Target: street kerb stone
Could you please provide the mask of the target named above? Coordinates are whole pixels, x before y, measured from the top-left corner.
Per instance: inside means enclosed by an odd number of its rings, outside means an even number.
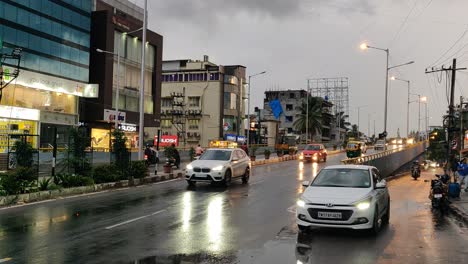
[[[33,192],[35,193],[30,193],[29,196],[29,201],[36,201],[40,199],[40,192]]]
[[[160,181],[165,181],[167,176],[165,175],[161,175],[160,177]]]
[[[461,208],[457,205],[452,203],[452,204],[449,205],[450,212],[455,215],[458,219],[462,221],[467,225],[468,225],[468,213],[466,212]]]

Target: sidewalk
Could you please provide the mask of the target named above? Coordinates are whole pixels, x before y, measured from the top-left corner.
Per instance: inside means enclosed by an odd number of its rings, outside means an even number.
[[[456,215],[459,219],[465,222],[465,224],[468,224],[468,192],[464,192],[464,187],[461,191],[459,199],[451,199],[450,210],[451,208],[452,213]]]

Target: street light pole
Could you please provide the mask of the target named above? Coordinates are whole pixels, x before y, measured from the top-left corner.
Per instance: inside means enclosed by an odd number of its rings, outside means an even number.
[[[145,53],[146,41],[147,19],[147,0],[145,0],[144,3],[143,27],[142,37],[142,41],[141,48],[142,46],[141,57],[141,64],[140,85],[139,116],[139,140],[138,145],[139,149],[138,154],[138,160],[143,160],[144,158],[143,148],[144,126],[144,99],[145,67]]]
[[[308,136],[309,138],[308,132],[308,128],[309,120],[308,116],[309,108],[309,102],[308,97],[309,99],[310,80],[307,80],[307,84],[306,99],[306,146],[308,143]]]
[[[247,140],[247,148],[251,147],[250,146],[250,107],[251,99],[250,95],[251,87],[251,78],[256,76],[261,75],[266,73],[266,71],[265,71],[252,75],[249,76],[249,82],[248,87],[249,85],[248,92],[248,110],[247,108],[248,115],[247,113],[248,119],[248,123]]]
[[[409,116],[410,98],[410,81],[408,80],[400,79],[395,77],[391,77],[391,80],[397,80],[402,81],[407,83],[407,109],[406,132],[407,139],[409,136]]]
[[[384,115],[384,139],[386,142],[387,130],[387,119],[388,99],[388,74],[389,70],[395,68],[406,65],[412,64],[415,62],[413,61],[412,61],[394,66],[390,67],[389,66],[389,49],[384,49],[370,46],[365,43],[364,43],[359,46],[364,50],[369,48],[378,50],[386,52],[386,62],[385,83],[385,94]]]

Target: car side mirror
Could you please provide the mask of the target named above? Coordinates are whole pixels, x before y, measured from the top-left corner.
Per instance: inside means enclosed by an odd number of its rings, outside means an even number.
[[[386,181],[384,180],[382,180],[376,184],[375,189],[385,189],[387,186]]]
[[[307,187],[311,184],[310,183],[309,181],[303,181],[302,184],[302,186]]]

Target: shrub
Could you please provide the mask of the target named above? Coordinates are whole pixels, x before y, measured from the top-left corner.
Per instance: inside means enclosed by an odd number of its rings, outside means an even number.
[[[27,142],[23,140],[20,140],[16,141],[14,146],[16,155],[17,165],[23,167],[28,167],[32,165],[33,163],[33,156],[34,150],[30,143]]]
[[[269,156],[271,153],[271,151],[267,148],[264,149],[264,154],[265,156]]]
[[[112,148],[112,149],[115,160],[114,159],[115,166],[117,166],[122,172],[128,169],[129,168],[130,154],[130,153],[127,148],[126,141],[127,143],[127,139],[125,136],[124,132],[118,129],[117,129],[112,132],[113,139]]]
[[[142,178],[146,176],[148,171],[147,167],[146,166],[145,161],[132,161],[128,172],[129,176],[136,178]]]
[[[8,171],[8,172],[0,174],[0,188],[2,191],[2,195],[10,195],[19,194],[21,191],[21,183],[16,179],[16,175],[14,171]]]
[[[78,175],[74,174],[64,173],[60,173],[55,176],[58,179],[53,181],[58,182],[62,187],[66,188],[82,186],[90,185],[94,184],[94,182],[92,178]]]
[[[95,182],[99,184],[100,183],[115,182],[117,181],[125,178],[125,175],[114,165],[102,165],[95,167],[93,171],[93,177]]]
[[[42,191],[48,190],[51,184],[51,180],[52,178],[45,179],[45,178],[41,180],[39,180],[38,185],[39,190]]]

